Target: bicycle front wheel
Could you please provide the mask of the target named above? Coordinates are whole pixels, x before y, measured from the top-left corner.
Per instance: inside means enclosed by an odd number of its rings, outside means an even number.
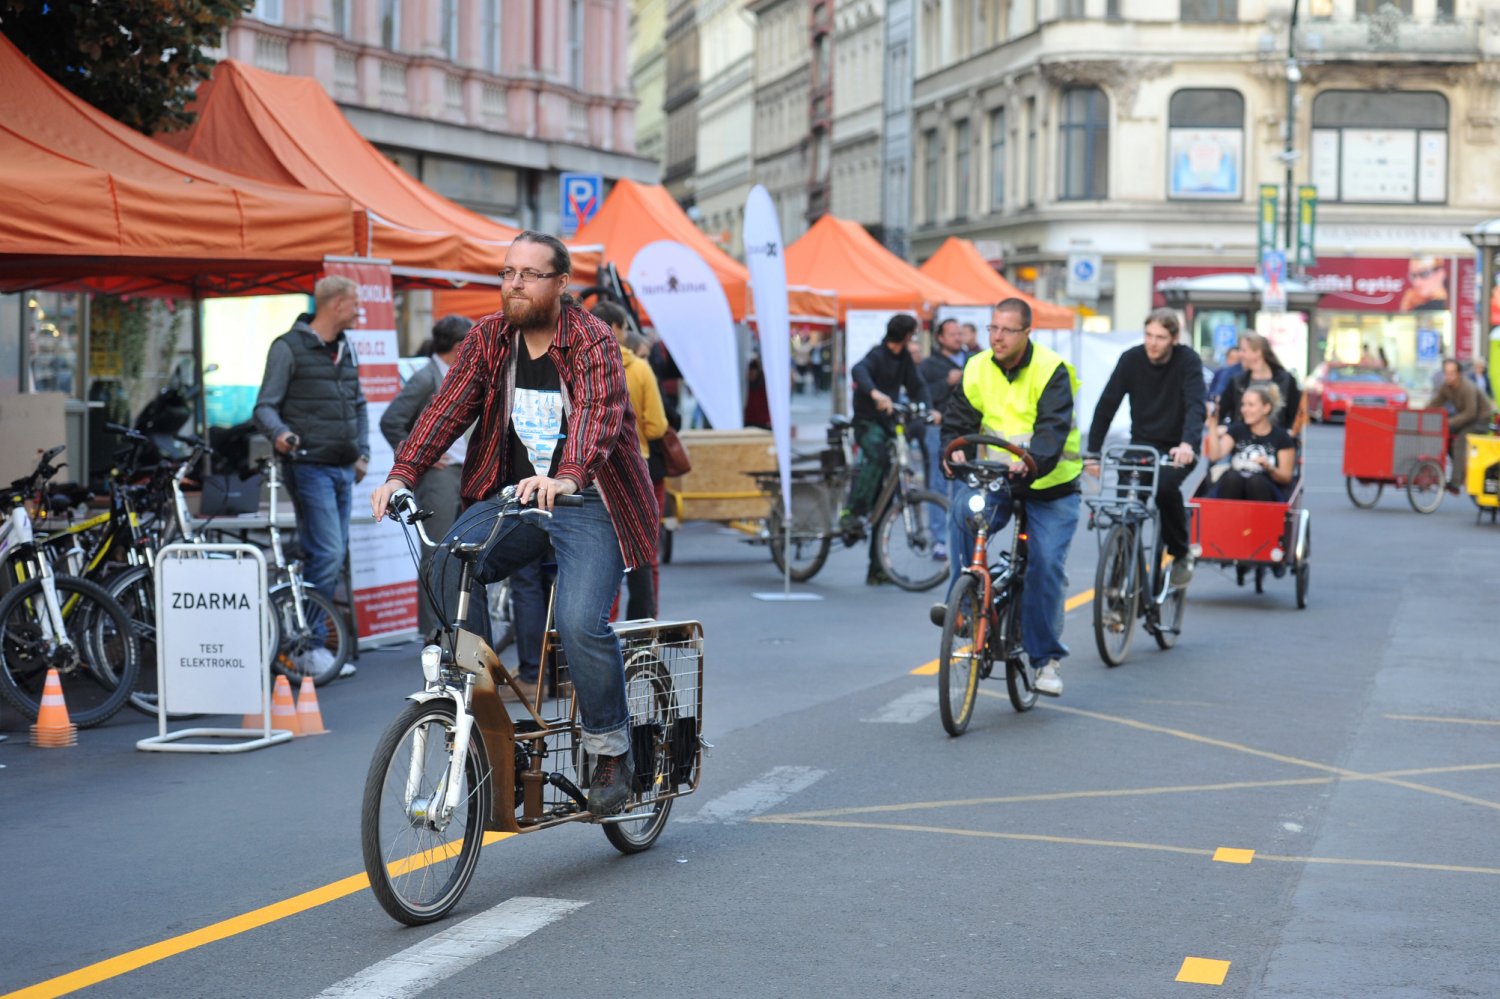
[[[965,731],[972,715],[980,676],[987,657],[986,614],[979,582],[973,575],[966,573],[960,577],[950,593],[938,660],[939,707],[942,724],[950,736],[957,737]]]
[[[101,586],[74,576],[35,578],[12,589],[0,602],[0,695],[28,720],[37,719],[49,669],[57,669],[70,722],[80,728],[96,726],[113,716],[124,706],[135,683],[139,666],[138,644],[128,615]],[[43,585],[53,583],[62,617],[61,628],[55,626],[46,607]]]
[[[304,676],[311,676],[316,686],[322,686],[336,678],[353,651],[353,640],[348,623],[330,599],[307,586],[302,589],[303,622],[299,623],[292,591],[290,586],[272,592],[269,597],[279,637],[277,652],[272,664],[273,671],[286,676],[295,687]]]
[[[947,557],[937,554],[946,534],[948,499],[943,494],[914,489],[903,497],[898,491],[887,506],[875,530],[878,563],[886,575],[902,589],[917,592],[929,590],[943,581],[949,572]]]
[[[801,583],[810,580],[821,570],[828,557],[832,540],[831,526],[833,519],[826,488],[815,483],[794,483],[792,487],[793,512],[789,523],[778,491],[772,503],[767,525],[771,559],[780,572],[786,573],[790,561],[790,579]]]
[[[625,679],[635,771],[633,793],[624,810],[625,819],[606,823],[603,828],[611,845],[624,854],[637,853],[651,848],[665,826],[674,799],[667,796],[673,791],[673,762],[671,733],[675,710],[675,698],[671,678],[666,666],[654,652],[642,650],[626,663]]]
[[[1157,628],[1152,632],[1158,647],[1163,650],[1168,650],[1174,647],[1180,635],[1182,625],[1185,615],[1185,605],[1186,587],[1173,587],[1164,602],[1159,606]]]
[[[1122,523],[1111,528],[1102,546],[1097,568],[1094,601],[1094,628],[1097,650],[1107,666],[1114,667],[1124,662],[1133,641],[1135,620],[1139,613],[1133,532]]]
[[[454,703],[445,699],[422,704],[409,704],[388,728],[378,744],[367,775],[361,814],[361,844],[365,867],[376,899],[391,917],[407,925],[420,925],[445,917],[458,902],[473,876],[482,845],[485,821],[490,811],[493,791],[492,776],[477,729],[473,730],[463,767],[457,807],[446,819],[437,813],[446,790],[456,721]]]

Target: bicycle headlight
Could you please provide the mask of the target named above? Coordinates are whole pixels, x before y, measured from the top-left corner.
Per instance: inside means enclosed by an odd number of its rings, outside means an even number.
[[[436,645],[427,645],[421,651],[421,663],[424,677],[430,684],[439,681],[442,662],[442,649]]]
[[[981,493],[977,493],[970,496],[968,503],[968,507],[971,512],[975,514],[980,514],[984,512],[986,505],[986,497]]]

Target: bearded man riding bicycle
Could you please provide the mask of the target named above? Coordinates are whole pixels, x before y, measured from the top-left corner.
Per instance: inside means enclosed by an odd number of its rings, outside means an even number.
[[[616,814],[625,805],[633,775],[622,654],[607,617],[624,569],[649,571],[656,545],[657,515],[654,493],[639,443],[619,348],[609,328],[565,295],[571,263],[567,248],[552,236],[527,230],[513,239],[501,272],[504,312],[483,318],[465,339],[442,385],[397,454],[388,481],[372,495],[372,511],[379,521],[395,491],[413,486],[475,419],[460,490],[466,508],[443,540],[484,541],[500,509],[496,494],[515,484],[518,498],[554,515],[545,521],[509,519],[473,567],[479,584],[497,581],[542,556],[550,541],[558,566],[555,621],[568,660],[582,722],[584,748],[597,758],[587,805],[593,815]],[[435,555],[429,575],[439,583],[438,602],[448,615],[457,607],[460,565],[444,546]],[[584,506],[554,509],[555,496],[582,494]],[[484,600],[472,601],[470,629],[481,633]]]
[[[1030,558],[1022,600],[1022,643],[1036,676],[1032,686],[1040,693],[1058,697],[1064,688],[1057,669],[1069,651],[1063,643],[1065,564],[1080,513],[1079,479],[1082,465],[1073,403],[1079,386],[1077,375],[1058,353],[1031,341],[1032,310],[1026,301],[1009,297],[995,306],[987,332],[991,348],[968,359],[959,388],[951,394],[942,418],[942,448],[958,437],[982,432],[1025,445],[1038,466],[1035,476],[1023,486],[1028,519]],[[975,538],[968,512],[973,488],[961,482],[949,507],[950,590],[968,560]],[[998,532],[1010,518],[1010,498],[985,490],[993,532]],[[934,622],[942,626],[947,604],[936,604],[930,613]]]

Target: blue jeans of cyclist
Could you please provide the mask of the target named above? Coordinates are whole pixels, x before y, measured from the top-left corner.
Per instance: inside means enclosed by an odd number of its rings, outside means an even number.
[[[955,482],[944,477],[941,460],[941,425],[929,425],[925,430],[924,444],[926,453],[927,473],[926,485],[928,490],[949,497],[951,507]],[[941,510],[935,506],[929,505],[930,528],[934,536],[943,538],[946,528]]]
[[[1069,653],[1061,639],[1065,614],[1066,562],[1080,514],[1081,496],[1076,493],[1047,501],[1027,500],[1028,550],[1029,556],[1021,609],[1022,643],[1032,665],[1039,668],[1051,659],[1063,660]],[[976,490],[963,483],[957,483],[949,510],[948,540],[950,565],[949,591],[969,562],[976,539],[968,504]],[[992,539],[1008,523],[1011,513],[1010,495],[1005,491],[995,493],[985,490]]]
[[[618,640],[607,619],[624,567],[616,530],[598,492],[587,490],[583,507],[557,507],[552,518],[507,518],[489,547],[474,565],[475,582],[486,584],[497,581],[540,558],[550,538],[557,564],[557,594],[553,619],[566,653],[582,723],[584,748],[595,755],[616,756],[627,753],[629,715],[625,695],[623,660]],[[489,499],[475,504],[460,516],[447,536],[469,544],[486,539],[501,504]],[[443,548],[433,558],[432,576],[447,619],[458,598],[461,564]],[[469,615],[470,628],[481,635],[486,609],[481,601],[472,600]]]
[[[290,474],[299,542],[304,554],[304,578],[317,591],[331,600],[335,597],[339,575],[347,556],[354,481],[354,467],[307,463],[290,463]]]

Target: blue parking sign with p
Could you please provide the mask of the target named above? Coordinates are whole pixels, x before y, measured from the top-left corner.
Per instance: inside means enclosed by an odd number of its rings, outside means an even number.
[[[603,179],[602,174],[564,173],[560,175],[561,214],[561,227],[565,235],[572,235],[598,211],[603,199]]]

